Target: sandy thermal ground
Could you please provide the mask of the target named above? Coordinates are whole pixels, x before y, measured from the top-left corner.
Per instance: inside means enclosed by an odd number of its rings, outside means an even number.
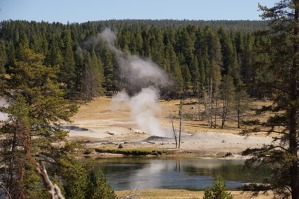
[[[66,126],[70,131],[68,139],[73,139],[86,141],[88,147],[105,147],[109,144],[116,147],[121,144],[126,148],[144,148],[167,149],[175,149],[175,144],[170,117],[177,118],[179,101],[159,101],[160,110],[156,114],[161,123],[164,132],[153,135],[147,133],[142,130],[136,125],[128,107],[124,104],[120,104],[116,105],[111,103],[111,98],[103,97],[96,99],[89,103],[82,105],[79,111],[73,118],[73,123]],[[229,127],[228,129],[211,129],[206,126],[205,122],[199,121],[189,121],[183,120],[182,124],[183,128],[181,150],[192,151],[204,154],[217,155],[219,152],[223,154],[228,153],[238,154],[247,148],[253,148],[260,147],[265,144],[269,144],[273,141],[271,137],[263,135],[256,135],[247,137],[239,135],[239,129]],[[184,106],[185,111],[197,111],[201,108],[193,105]],[[173,119],[176,132],[178,132],[179,123],[179,119]]]

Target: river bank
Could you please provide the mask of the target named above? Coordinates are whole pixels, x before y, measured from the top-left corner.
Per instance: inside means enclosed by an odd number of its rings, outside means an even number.
[[[175,199],[202,199],[204,195],[204,191],[192,191],[186,190],[166,189],[160,189],[158,190],[134,190],[116,191],[117,196],[120,198],[125,198],[128,196],[134,196],[134,198],[141,199],[170,199],[168,198]],[[252,192],[232,191],[230,191],[234,199],[246,199],[251,198],[252,194]],[[273,192],[269,192],[266,194],[259,193],[257,196],[253,197],[255,199],[270,199],[274,198],[274,196]]]

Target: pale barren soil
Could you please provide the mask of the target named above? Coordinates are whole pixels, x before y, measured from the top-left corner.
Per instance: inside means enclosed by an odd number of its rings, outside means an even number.
[[[69,125],[70,133],[70,139],[82,140],[86,142],[86,148],[117,148],[120,144],[125,148],[141,148],[164,149],[175,150],[175,144],[173,136],[171,117],[173,122],[177,134],[179,127],[179,119],[178,115],[179,109],[179,100],[167,101],[159,101],[160,110],[156,114],[163,128],[165,128],[166,138],[154,137],[141,129],[131,116],[130,109],[124,104],[115,105],[111,103],[111,98],[107,97],[99,97],[86,104],[82,104],[77,114],[72,118],[73,123]],[[211,156],[216,156],[231,153],[240,158],[239,154],[247,148],[251,148],[260,147],[265,144],[271,144],[272,138],[263,134],[257,134],[248,137],[239,135],[240,129],[236,128],[236,122],[228,122],[225,129],[215,128],[209,128],[206,121],[202,121],[198,113],[202,112],[203,108],[202,105],[198,105],[197,101],[190,99],[184,101],[183,112],[190,118],[184,118],[182,122],[182,140],[180,152],[187,151],[191,151],[198,155]],[[192,121],[190,117],[194,117]]]

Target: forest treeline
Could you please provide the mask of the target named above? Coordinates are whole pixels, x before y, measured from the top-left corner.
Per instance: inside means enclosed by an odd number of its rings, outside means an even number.
[[[2,21],[0,28],[0,70],[2,74],[8,73],[12,64],[19,56],[19,49],[25,46],[35,52],[45,56],[44,65],[59,66],[59,80],[66,89],[68,98],[89,100],[98,95],[109,95],[120,90],[125,87],[119,75],[117,60],[113,52],[97,37],[107,26],[117,33],[116,47],[129,54],[137,55],[143,58],[150,58],[168,73],[173,83],[172,87],[162,91],[162,96],[169,98],[180,98],[184,96],[194,96],[215,95],[223,80],[228,77],[232,79],[235,87],[245,84],[251,84],[258,78],[265,78],[251,66],[260,58],[254,54],[254,49],[257,43],[268,42],[267,38],[256,38],[255,32],[266,29],[267,25],[266,21],[204,21],[148,20],[111,20],[109,21],[102,21],[68,24],[27,21]],[[260,95],[251,89],[250,94],[256,97]]]

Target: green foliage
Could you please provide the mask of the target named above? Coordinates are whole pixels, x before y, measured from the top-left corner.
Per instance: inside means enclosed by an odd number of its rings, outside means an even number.
[[[223,80],[220,86],[220,97],[222,101],[222,124],[221,128],[224,128],[225,123],[227,119],[227,115],[234,112],[235,110],[235,98],[236,94],[233,79],[232,77],[228,75],[224,75]]]
[[[68,160],[64,159],[61,161],[62,169],[61,174],[64,180],[63,186],[65,191],[66,198],[79,199],[112,199],[117,198],[113,190],[108,183],[103,174],[100,170],[94,170],[92,162],[84,162],[73,159]]]
[[[27,164],[24,181],[24,187],[27,193],[26,193],[28,196],[28,198],[35,198],[44,199],[48,198],[47,189],[46,191],[45,187],[41,187],[41,181],[40,177],[36,172],[34,166],[30,164]]]
[[[97,34],[102,31],[104,27],[112,27],[118,32],[116,46],[129,54],[135,54],[151,59],[167,72],[173,81],[173,88],[162,92],[162,97],[168,94],[178,99],[182,94],[194,96],[198,96],[207,84],[207,78],[212,79],[217,86],[221,79],[221,75],[229,75],[236,79],[240,78],[245,84],[253,82],[259,71],[252,70],[252,64],[254,60],[253,51],[255,36],[251,33],[256,30],[265,29],[266,22],[234,21],[173,21],[165,20],[159,21],[137,20],[125,20],[121,21],[113,20],[109,21],[90,22],[79,24],[71,24],[65,25],[57,23],[50,24],[45,22],[5,21],[1,23],[0,36],[0,71],[6,72],[8,67],[20,54],[18,48],[25,47],[45,56],[44,64],[54,66],[59,66],[59,80],[66,89],[68,98],[80,98],[88,101],[93,97],[104,93],[109,94],[121,90],[125,86],[118,75],[118,70],[114,55],[97,39]],[[263,73],[259,73],[263,79]]]
[[[93,148],[87,148],[84,153],[85,154],[90,154],[94,152],[96,150]]]
[[[50,67],[43,64],[44,56],[34,53],[26,47],[26,42],[24,45],[20,45],[18,52],[19,59],[15,61],[9,68],[9,78],[5,79],[2,92],[9,105],[1,110],[9,116],[8,120],[0,127],[0,133],[6,138],[1,141],[1,164],[6,165],[6,171],[1,177],[1,181],[6,183],[4,185],[14,198],[26,198],[30,196],[42,197],[45,188],[41,186],[41,181],[36,171],[36,161],[50,161],[53,165],[57,165],[57,159],[67,156],[68,149],[58,145],[58,143],[66,142],[67,132],[60,128],[62,121],[70,121],[70,117],[77,111],[78,107],[64,98],[64,92],[60,89],[60,85],[57,80],[57,74],[59,71],[57,67]],[[65,147],[69,145],[65,143]]]
[[[89,173],[88,180],[88,187],[87,192],[85,197],[88,199],[113,199],[117,198],[117,197],[113,190],[109,185],[103,174],[100,170],[93,170]]]
[[[213,187],[211,187],[206,189],[205,188],[204,195],[203,199],[231,199],[233,198],[231,194],[232,193],[230,193],[226,191],[226,187],[225,183],[222,178],[221,176],[217,176],[213,183]]]
[[[106,153],[121,154],[131,156],[141,156],[150,155],[154,155],[158,156],[163,154],[167,152],[162,150],[144,149],[95,149],[96,152],[101,153]]]
[[[246,162],[249,167],[258,167],[262,165],[270,165],[272,174],[265,182],[269,184],[272,190],[278,194],[280,198],[287,198],[290,196],[295,199],[299,199],[299,190],[298,139],[299,137],[298,132],[299,122],[298,118],[299,109],[299,105],[298,101],[299,97],[299,83],[298,78],[299,64],[298,60],[299,46],[299,32],[298,28],[299,22],[299,0],[285,0],[280,1],[270,8],[263,6],[259,6],[263,12],[262,17],[269,22],[269,31],[260,32],[256,38],[255,45],[252,51],[258,55],[254,61],[253,69],[255,81],[254,88],[260,96],[266,97],[272,101],[272,105],[263,107],[256,113],[263,113],[269,116],[267,122],[251,122],[254,124],[253,129],[262,129],[270,134],[275,133],[274,142],[259,149],[247,150],[246,152],[254,156]],[[247,42],[255,40],[253,38]]]
[[[241,128],[241,118],[246,112],[250,110],[251,106],[252,99],[250,97],[246,90],[245,88],[244,90],[244,84],[239,80],[237,83],[235,93],[235,100],[234,98],[235,103],[235,107],[237,114],[237,122],[238,128]]]
[[[88,175],[86,168],[84,164],[76,160],[65,160],[65,159],[60,161],[61,166],[62,164],[62,169],[61,174],[64,180],[64,182],[63,187],[67,198],[82,199],[86,198],[85,197],[85,192],[87,191],[88,185],[87,179]]]

